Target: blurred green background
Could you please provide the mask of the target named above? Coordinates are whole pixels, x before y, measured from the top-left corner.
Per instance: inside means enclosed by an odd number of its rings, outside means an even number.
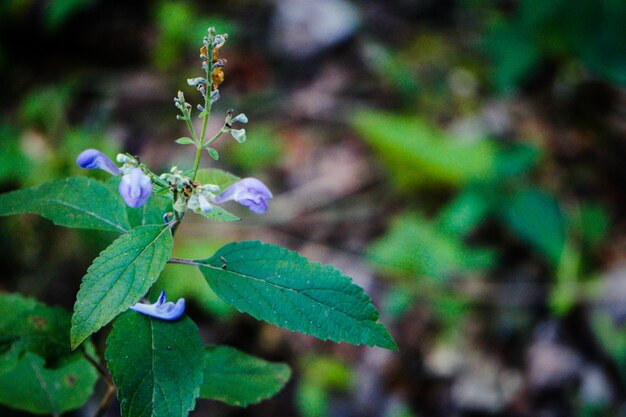
[[[69,175],[101,175],[79,170],[73,162],[82,149],[96,147],[112,156],[121,149],[138,155],[156,171],[192,165],[192,150],[172,142],[186,133],[171,100],[179,89],[197,99],[185,79],[200,76],[198,50],[208,25],[230,36],[221,53],[227,62],[212,127],[217,131],[228,108],[248,114],[248,142],[240,146],[228,138],[219,143],[220,161],[203,163],[265,181],[276,194],[269,214],[257,217],[241,211],[241,224],[214,224],[191,216],[178,232],[174,256],[202,258],[231,240],[259,239],[284,245],[312,259],[335,265],[368,291],[401,348],[397,353],[323,342],[266,325],[232,311],[213,294],[199,274],[181,275],[182,268],[169,265],[157,286],[173,297],[185,296],[206,343],[224,343],[271,360],[287,361],[294,369],[294,377],[279,396],[243,410],[205,401],[198,403],[194,416],[410,417],[429,416],[626,416],[626,407],[626,151],[626,3],[622,0],[360,0],[191,1],[1,0],[0,17],[0,191],[8,191]],[[0,218],[0,291],[19,292],[71,310],[81,278],[93,258],[114,238],[111,234],[65,230],[34,216]],[[70,415],[90,415],[99,401],[96,395],[91,405]],[[0,407],[1,416],[21,415]],[[106,416],[118,416],[117,403]]]

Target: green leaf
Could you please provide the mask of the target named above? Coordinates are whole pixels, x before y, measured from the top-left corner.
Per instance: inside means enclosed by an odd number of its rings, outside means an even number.
[[[50,182],[37,187],[23,189],[0,195],[0,216],[28,213],[36,214],[46,218],[61,226],[120,232],[125,232],[130,230],[125,207],[109,188],[95,180],[84,177],[74,177]]]
[[[173,210],[171,198],[167,196],[153,195],[148,200],[143,206],[136,208],[127,207],[128,215],[131,226],[135,227],[143,225],[164,225],[164,219],[163,217],[166,212],[172,212]]]
[[[554,196],[540,190],[532,189],[525,189],[517,192],[504,201],[500,211],[500,215],[504,221],[519,238],[530,245],[555,265],[559,262],[565,243],[565,220],[558,203]]]
[[[287,329],[338,342],[343,341],[354,344],[363,344],[391,349],[398,348],[383,324],[377,321],[379,315],[362,288],[352,284],[350,279],[334,268],[309,261],[295,252],[276,246],[255,241],[228,244],[216,252],[211,258],[195,261],[211,287],[222,299],[240,311],[245,312],[257,318]]]
[[[69,338],[70,316],[66,311],[60,308],[45,306],[33,300],[20,295],[6,294],[0,294],[0,346],[19,345],[19,353],[25,350],[33,352],[42,357],[55,360],[70,353]]]
[[[81,353],[75,353],[62,362],[58,368],[46,368],[44,359],[31,352],[26,352],[15,366],[6,372],[0,374],[0,403],[18,409],[38,414],[58,414],[81,407],[90,397],[99,374],[92,365],[83,358]]]
[[[209,219],[218,221],[227,222],[232,222],[242,220],[238,217],[217,205],[212,205],[212,211],[204,212],[199,209],[193,213],[201,215]]]
[[[0,402],[10,407],[39,414],[57,414],[80,407],[89,399],[98,376],[94,367],[79,353],[71,354],[69,343],[70,323],[70,314],[61,308],[45,306],[31,299],[18,295],[0,294],[0,356]],[[87,345],[88,350],[92,349],[92,345]]]
[[[117,319],[107,340],[106,360],[114,382],[118,387],[118,398],[120,399],[122,416],[127,417],[143,416],[160,417],[186,417],[195,404],[195,399],[199,396],[203,373],[203,357],[202,344],[197,327],[188,316],[174,322],[157,320],[129,310]]]
[[[149,225],[138,227],[118,238],[94,260],[83,279],[74,308],[74,314],[72,318],[71,345],[73,350],[87,337],[101,328],[144,296],[159,276],[170,256],[173,245],[173,239],[170,230],[164,225]]]
[[[200,392],[201,398],[221,401],[231,405],[244,407],[256,403],[273,396],[282,389],[291,376],[291,371],[288,365],[281,363],[271,363],[226,346],[210,346],[205,349],[204,356],[205,360],[204,377]]]
[[[364,138],[380,155],[395,178],[397,184],[412,192],[416,186],[432,183],[456,186],[473,182],[493,179],[496,165],[496,148],[491,141],[480,138],[469,141],[460,141],[422,120],[411,117],[388,114],[380,112],[368,111],[358,113],[353,121],[354,126]]]
[[[241,179],[241,178],[234,175],[226,171],[219,169],[213,168],[203,169],[199,169],[196,178],[201,184],[211,184],[218,185],[222,191],[235,183]]]
[[[426,276],[443,280],[454,274],[485,269],[493,264],[495,256],[492,250],[484,248],[472,248],[465,245],[462,239],[439,230],[436,225],[417,212],[405,212],[393,220],[387,233],[371,245],[368,252],[378,269],[393,276]],[[443,224],[448,229],[455,228],[460,231],[468,228],[461,224],[469,219],[461,218],[457,220],[449,220]],[[472,219],[477,214],[469,214],[467,218]]]
[[[181,137],[175,141],[176,143],[184,145],[189,144],[193,144],[195,143],[194,140],[188,137]]]
[[[207,151],[214,160],[219,160],[219,154],[217,150],[213,148],[209,147],[206,148]]]

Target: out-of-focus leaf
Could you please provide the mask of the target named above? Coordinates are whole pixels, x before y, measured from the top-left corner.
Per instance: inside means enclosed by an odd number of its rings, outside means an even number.
[[[442,183],[456,186],[472,182],[491,179],[496,175],[495,164],[495,147],[490,141],[484,140],[457,142],[434,127],[419,119],[393,115],[379,112],[368,111],[358,113],[353,120],[353,124],[363,137],[378,153],[387,164],[388,168],[400,186],[410,188],[427,183]]]
[[[72,354],[69,346],[70,317],[69,313],[59,308],[45,306],[33,300],[20,295],[0,294],[0,403],[18,409],[38,414],[57,414],[80,407],[89,399],[98,376],[97,371],[79,352]],[[86,349],[91,352],[93,346],[87,345]]]
[[[461,240],[440,231],[434,225],[417,213],[408,212],[394,219],[386,235],[374,243],[369,250],[369,255],[376,267],[384,272],[398,276],[415,276],[424,275],[440,279],[444,279],[453,274],[488,268],[494,262],[494,252],[486,249],[474,249],[465,247]]]
[[[289,379],[291,374],[290,368],[286,364],[268,362],[226,346],[211,346],[204,349],[204,378],[201,387],[200,397],[202,398],[222,401],[228,404],[245,407],[271,397],[280,391]]]
[[[248,132],[249,139],[244,146],[236,146],[239,144],[232,142],[227,149],[228,155],[228,160],[232,161],[241,167],[247,172],[256,172],[265,168],[277,166],[284,152],[284,143],[278,135],[277,130],[268,125],[255,126]]]
[[[57,29],[74,14],[92,5],[95,0],[52,0],[47,3],[47,6],[45,16],[49,29]]]
[[[328,415],[328,406],[330,398],[330,391],[345,391],[350,387],[353,376],[350,367],[346,363],[335,358],[308,355],[303,358],[300,365],[302,375],[296,393],[296,403],[301,414],[305,417],[316,417]]]
[[[563,214],[555,197],[543,191],[535,189],[524,189],[510,195],[507,199],[503,200],[499,212],[506,225],[522,240],[529,244],[537,251],[555,265],[559,262],[565,242],[565,223]]]
[[[493,190],[473,187],[469,187],[458,194],[439,214],[438,229],[447,234],[461,237],[466,235],[478,226],[489,213],[493,204]]]
[[[605,350],[616,362],[623,381],[626,381],[626,333],[623,326],[617,326],[610,315],[602,312],[597,312],[593,314],[591,323],[596,336]]]
[[[520,177],[536,166],[541,155],[540,149],[536,147],[527,145],[518,145],[499,150],[496,156],[496,170],[498,175],[497,178],[500,181],[504,179]]]
[[[75,353],[64,360],[57,368],[46,368],[44,359],[31,352],[27,352],[14,367],[0,375],[0,403],[5,404],[11,407],[37,414],[58,414],[81,407],[89,398],[93,392],[93,388],[98,378],[98,374],[94,367],[79,353]]]
[[[608,232],[610,224],[610,220],[605,208],[601,204],[585,203],[580,206],[580,224],[583,241],[591,247],[594,248],[600,245]]]
[[[0,182],[8,180],[18,180],[28,172],[30,164],[20,148],[19,137],[18,131],[8,126],[0,125]]]

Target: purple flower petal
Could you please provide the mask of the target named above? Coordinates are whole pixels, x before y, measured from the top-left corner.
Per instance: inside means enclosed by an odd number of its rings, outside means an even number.
[[[266,212],[268,208],[267,201],[273,198],[273,196],[269,189],[259,180],[255,178],[244,178],[231,186],[213,199],[213,203],[221,203],[233,200],[244,206],[249,208],[253,213],[262,214]]]
[[[165,291],[161,291],[160,295],[156,303],[152,304],[137,303],[129,308],[130,309],[149,316],[163,320],[175,320],[179,318],[183,315],[185,308],[185,302],[184,298],[180,298],[176,303],[170,302],[166,302],[166,296]]]
[[[88,149],[79,154],[76,160],[78,166],[82,168],[91,169],[100,169],[105,171],[113,175],[119,175],[120,171],[110,158],[100,151],[95,149]]]
[[[140,168],[131,168],[124,176],[123,174],[118,190],[127,205],[134,208],[144,205],[152,193],[152,186],[150,178],[142,172]]]

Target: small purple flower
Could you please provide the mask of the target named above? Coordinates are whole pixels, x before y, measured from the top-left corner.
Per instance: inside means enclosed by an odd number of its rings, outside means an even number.
[[[150,177],[144,174],[140,168],[129,168],[122,177],[118,190],[127,205],[134,208],[144,205],[152,193],[152,186]]]
[[[249,208],[253,213],[262,214],[266,212],[268,208],[267,200],[273,199],[273,195],[270,191],[262,182],[255,178],[244,178],[226,189],[226,190],[213,199],[213,203],[221,203],[233,200],[244,206]]]
[[[114,164],[112,160],[99,150],[93,149],[88,149],[79,154],[76,160],[78,166],[82,168],[91,169],[100,169],[105,171],[113,175],[119,175],[120,171],[118,167]]]
[[[164,320],[175,320],[179,318],[183,315],[185,308],[185,302],[184,298],[180,298],[175,304],[172,302],[166,302],[166,295],[165,291],[161,291],[160,295],[156,303],[152,304],[137,303],[129,308],[130,309],[149,316]]]

